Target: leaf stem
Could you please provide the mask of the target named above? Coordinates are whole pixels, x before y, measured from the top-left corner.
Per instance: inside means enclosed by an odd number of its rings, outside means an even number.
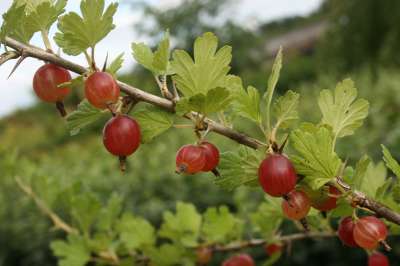
[[[53,53],[53,52],[50,40],[49,41],[48,31],[46,30],[41,30],[41,35],[45,46],[47,51],[51,53]]]

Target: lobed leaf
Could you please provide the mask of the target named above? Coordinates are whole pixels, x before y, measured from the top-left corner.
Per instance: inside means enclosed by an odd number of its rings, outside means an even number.
[[[176,209],[176,213],[174,214],[168,211],[164,213],[163,218],[163,223],[159,232],[160,236],[171,240],[184,246],[193,247],[197,245],[197,240],[199,236],[200,232],[202,217],[197,211],[194,205],[186,203],[178,202]]]
[[[67,123],[67,126],[70,131],[70,135],[76,135],[84,128],[102,118],[109,112],[100,110],[94,107],[85,99],[78,106],[77,110],[69,114],[66,119]]]
[[[154,106],[147,106],[144,109],[136,111],[133,115],[140,125],[141,129],[141,140],[143,143],[147,143],[153,140],[154,138],[163,133],[173,126],[174,120],[174,115]]]
[[[75,12],[71,12],[59,18],[58,26],[59,32],[57,32],[54,38],[59,47],[61,47],[66,54],[73,55],[78,55],[90,48],[94,48],[98,42],[99,42],[109,34],[109,32],[115,28],[113,21],[113,17],[117,10],[118,4],[114,3],[110,4],[105,11],[104,0],[83,0],[80,6],[82,17]]]
[[[220,162],[218,168],[220,175],[215,181],[217,185],[227,190],[232,190],[240,186],[245,185],[252,185],[250,186],[258,185],[258,171],[259,165],[265,155],[263,153],[245,146],[240,145],[239,149],[235,151],[226,152],[221,154]]]
[[[58,266],[84,266],[89,262],[90,258],[90,250],[87,245],[83,237],[76,235],[72,234],[68,236],[67,241],[63,241],[59,240],[57,241],[53,241],[50,246],[55,256],[60,258]]]
[[[346,79],[336,85],[334,93],[329,90],[325,90],[321,91],[318,103],[322,113],[322,119],[321,123],[329,125],[333,129],[334,139],[354,134],[354,131],[362,125],[364,119],[368,116],[369,103],[364,99],[357,99],[357,90],[354,86],[354,82],[350,79]]]
[[[300,129],[293,131],[291,135],[291,143],[297,154],[290,157],[295,166],[297,173],[305,176],[305,180],[312,189],[317,190],[336,176],[341,165],[341,161],[337,155],[332,149],[332,139],[331,132],[322,126],[321,128],[311,131]]]
[[[285,95],[280,97],[274,102],[273,106],[273,110],[274,116],[276,120],[275,128],[287,128],[290,124],[299,119],[298,108],[300,95],[290,90],[285,93]]]
[[[400,178],[400,165],[393,157],[388,149],[383,145],[381,145],[383,154],[384,155],[383,159],[387,167],[399,178]]]
[[[227,75],[230,69],[229,65],[232,58],[231,51],[231,47],[227,46],[222,47],[219,51],[217,51],[218,41],[217,37],[212,33],[208,32],[197,38],[194,45],[194,61],[188,53],[182,50],[176,50],[173,54],[173,60],[171,64],[173,70],[176,74],[173,78],[177,85],[177,88],[182,92],[185,97],[189,97],[201,93],[205,95],[212,89],[223,87],[227,79]]]
[[[261,123],[262,119],[260,107],[260,95],[257,89],[251,86],[247,87],[247,91],[242,88],[235,91],[235,96],[233,104],[233,109],[237,114],[241,116],[257,123]]]
[[[124,60],[124,53],[121,53],[115,58],[107,68],[106,71],[115,77],[117,73],[122,67]]]

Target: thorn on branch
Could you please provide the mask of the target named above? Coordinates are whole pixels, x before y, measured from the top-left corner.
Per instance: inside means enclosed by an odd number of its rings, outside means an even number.
[[[13,68],[11,72],[7,78],[8,79],[9,79],[19,66],[24,60],[28,57],[25,51],[23,49],[20,54],[20,56],[18,60]]]

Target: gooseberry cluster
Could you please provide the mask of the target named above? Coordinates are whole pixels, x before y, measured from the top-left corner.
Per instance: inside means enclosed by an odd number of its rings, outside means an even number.
[[[195,174],[201,172],[207,172],[216,170],[219,163],[220,154],[217,147],[211,143],[203,140],[198,143],[200,144],[192,144],[186,145],[180,148],[177,153],[176,158],[176,172],[180,174],[182,173],[187,174]]]
[[[222,266],[254,266],[255,264],[253,259],[247,254],[239,254],[228,259],[223,262]]]
[[[114,111],[112,107],[120,100],[120,88],[112,75],[106,72],[96,71],[85,80],[85,95],[90,104],[99,109],[110,109],[114,116],[107,122],[103,130],[103,143],[107,150],[112,154],[119,157],[121,169],[123,172],[125,169],[126,158],[137,150],[140,144],[141,136],[140,125],[131,117]],[[34,76],[33,83],[34,90],[39,98],[46,102],[56,103],[57,106],[62,116],[66,115],[63,103],[64,98],[69,94],[71,90],[67,85],[71,80],[71,74],[65,69],[53,64],[46,64],[38,69]]]

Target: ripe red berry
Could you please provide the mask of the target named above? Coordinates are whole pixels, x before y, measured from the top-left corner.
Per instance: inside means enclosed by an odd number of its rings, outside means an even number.
[[[273,154],[268,157],[262,161],[258,171],[259,181],[262,187],[266,193],[270,195],[275,197],[279,197],[283,196],[287,194],[294,189],[297,181],[297,176],[294,168],[292,164],[289,159],[284,156],[280,154]]]
[[[202,148],[206,158],[206,162],[202,170],[202,171],[206,172],[214,170],[218,165],[220,157],[220,154],[218,148],[214,145],[208,142],[204,141],[200,144],[201,149]]]
[[[46,102],[53,103],[57,103],[57,106],[63,116],[67,115],[66,114],[63,108],[62,102],[66,96],[70,93],[70,88],[66,87],[59,88],[58,85],[71,81],[71,76],[69,72],[65,69],[56,65],[52,64],[45,64],[37,70],[34,76],[33,81],[33,87],[36,94],[40,99]]]
[[[371,250],[376,248],[380,242],[386,239],[388,233],[386,225],[379,219],[373,216],[367,216],[361,218],[357,221],[356,221],[353,233],[354,239],[355,241],[360,247]]]
[[[207,264],[211,261],[213,253],[212,254],[212,249],[211,249],[207,247],[198,247],[196,251],[196,255],[198,264],[202,265],[206,265]]]
[[[197,145],[186,145],[182,147],[181,147],[176,156],[176,172],[179,173],[194,174],[202,171],[203,168],[206,162],[206,157],[203,151],[203,150],[204,149]]]
[[[302,191],[298,191],[294,190],[288,194],[286,198],[282,201],[282,209],[285,216],[290,219],[295,220],[300,220],[304,218],[308,213],[310,209],[311,205],[309,197]]]
[[[341,193],[337,188],[333,186],[328,186],[330,187],[324,187],[320,190],[318,191],[316,195],[312,196],[310,196],[311,202],[312,207],[321,211],[329,211],[336,208],[337,205],[336,205],[338,197]]]
[[[389,261],[387,257],[383,254],[379,252],[374,252],[373,254],[369,256],[368,262],[368,266],[389,266]]]
[[[120,94],[120,90],[118,85],[112,75],[108,73],[104,72],[95,72],[86,79],[85,86],[85,95],[88,101],[94,106],[100,109],[106,109],[109,105],[117,102],[119,98]]]
[[[273,243],[272,244],[268,244],[265,246],[265,250],[268,255],[271,256],[276,253],[281,252],[283,247],[281,244]]]
[[[352,217],[349,216],[342,219],[339,225],[338,232],[338,236],[344,245],[346,245],[350,247],[358,247],[357,243],[355,242],[353,233],[354,231],[355,224],[352,218]]]
[[[232,257],[228,259],[223,262],[222,266],[254,266],[255,264],[253,260],[249,255],[245,254],[241,254]]]
[[[119,157],[121,161],[121,169],[125,170],[124,166],[126,157],[134,153],[140,145],[141,133],[139,124],[132,118],[126,115],[117,115],[109,120],[106,124],[103,131],[103,141],[104,145],[109,152],[114,155]]]

